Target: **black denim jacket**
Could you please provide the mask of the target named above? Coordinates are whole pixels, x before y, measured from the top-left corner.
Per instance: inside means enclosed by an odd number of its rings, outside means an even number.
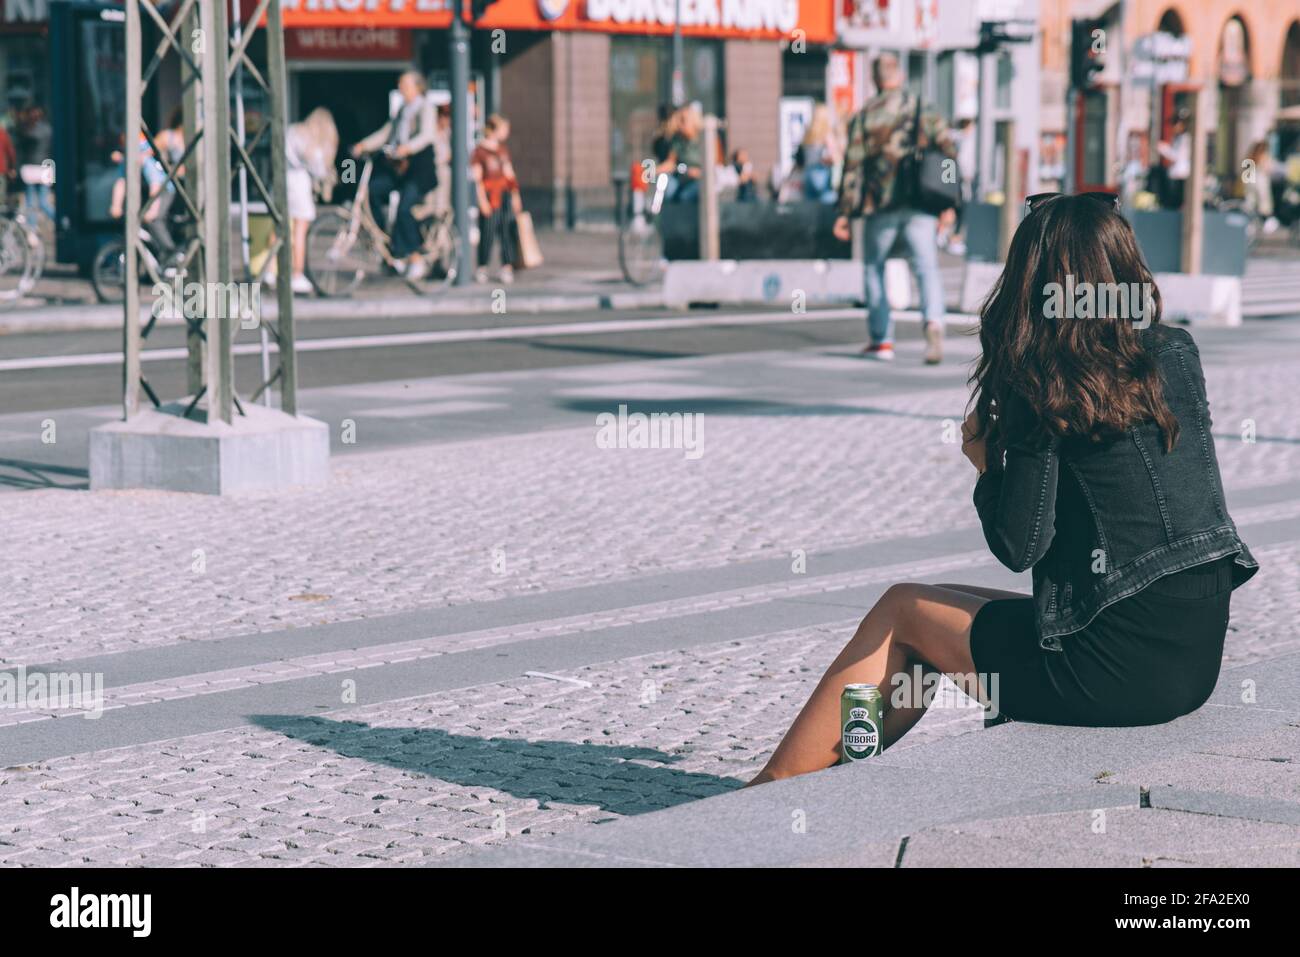
[[[1103,608],[1134,594],[1161,577],[1232,554],[1234,589],[1259,570],[1226,510],[1198,348],[1185,329],[1155,324],[1143,332],[1147,347],[1155,350],[1164,380],[1165,398],[1181,429],[1175,449],[1167,454],[1153,420],[1131,428],[1120,438],[1098,444],[1078,437],[1030,439],[1028,403],[1012,403],[1002,416],[1006,450],[1004,463],[992,463],[976,483],[974,501],[990,550],[1005,565],[1017,573],[1031,568],[1040,647],[1060,652],[1061,638],[1085,627]]]

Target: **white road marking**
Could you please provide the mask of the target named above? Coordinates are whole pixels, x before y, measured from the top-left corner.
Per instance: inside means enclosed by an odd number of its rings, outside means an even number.
[[[571,678],[542,672],[532,671],[528,671],[523,674],[527,677],[540,678],[560,682],[573,684],[580,687],[588,688],[592,687],[592,683],[584,680]]]
[[[298,339],[297,352],[315,352],[408,346],[441,343],[536,338],[540,337],[669,330],[679,328],[778,324],[796,321],[816,321],[864,318],[863,309],[847,308],[811,311],[798,316],[784,312],[747,313],[731,315],[634,319],[546,324],[542,325],[384,334],[364,336]],[[0,372],[41,369],[115,365],[122,362],[122,352],[103,352],[57,356],[41,356],[0,360]],[[179,361],[188,357],[184,347],[143,350],[141,362]],[[259,342],[234,345],[234,355],[258,355],[261,349]],[[918,310],[895,310],[894,317],[904,319],[920,319]],[[949,313],[950,320],[969,321],[976,317],[958,313]],[[278,351],[273,342],[270,349]]]

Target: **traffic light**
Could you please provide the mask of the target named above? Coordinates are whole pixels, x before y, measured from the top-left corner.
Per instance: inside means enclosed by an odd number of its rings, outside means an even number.
[[[1070,60],[1071,69],[1070,74],[1072,87],[1081,90],[1091,88],[1095,75],[1105,68],[1106,37],[1102,19],[1079,19],[1072,21]]]
[[[487,11],[498,0],[471,0],[471,22],[476,23],[485,15]]]

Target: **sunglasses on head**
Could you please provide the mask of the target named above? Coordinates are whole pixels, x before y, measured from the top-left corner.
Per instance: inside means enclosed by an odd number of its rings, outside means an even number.
[[[1089,191],[1074,195],[1085,197],[1106,204],[1112,208],[1118,210],[1120,203],[1119,194],[1101,191]],[[1027,196],[1025,202],[1026,212],[1031,212],[1046,202],[1066,194],[1058,192],[1045,192]]]

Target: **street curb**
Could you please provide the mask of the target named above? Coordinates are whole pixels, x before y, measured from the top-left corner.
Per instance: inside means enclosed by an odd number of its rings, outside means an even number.
[[[505,291],[507,308],[510,313],[535,314],[666,307],[661,288],[607,293],[575,293],[547,294],[513,293],[506,287],[487,286],[477,295],[461,298],[451,295],[434,298],[410,296],[355,300],[349,299],[304,299],[295,303],[295,318],[301,320],[417,318],[446,315],[494,315],[495,293],[498,288]],[[0,313],[0,335],[27,333],[121,329],[124,309],[118,304],[72,304],[31,308]],[[164,316],[158,319],[157,326],[182,326],[185,322],[179,317]],[[265,317],[274,320],[278,311],[269,296]],[[141,321],[149,321],[150,309],[141,308]]]

